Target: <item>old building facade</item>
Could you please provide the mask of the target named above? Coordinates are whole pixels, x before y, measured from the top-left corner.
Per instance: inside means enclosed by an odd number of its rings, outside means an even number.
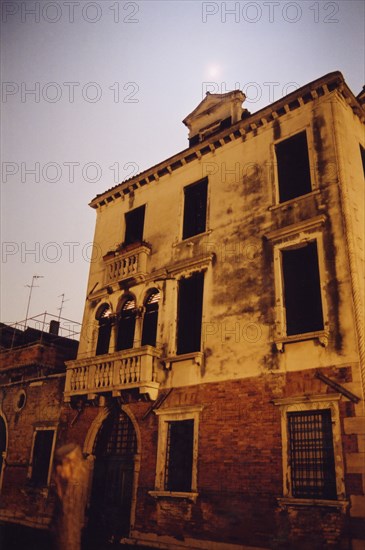
[[[252,115],[242,105],[245,96],[239,91],[208,95],[184,121],[189,130],[189,148],[94,198],[91,204],[98,214],[78,358],[67,363],[64,415],[70,420],[60,432],[60,442],[78,442],[88,460],[90,474],[88,520],[89,541],[116,540],[161,548],[212,549],[365,548],[364,412],[363,401],[365,378],[363,316],[364,221],[363,217],[365,150],[363,96],[354,96],[338,71],[316,80]]]
[[[58,333],[64,322],[43,314],[27,321],[27,326],[20,324],[18,326],[0,325],[0,548],[20,548],[23,535],[28,538],[22,542],[29,548],[42,548],[40,544],[46,543],[45,548],[50,548],[46,535],[29,537],[28,531],[21,528],[38,529],[40,533],[47,531],[52,519],[54,503],[54,493],[51,489],[53,456],[57,443],[57,434],[62,421],[61,414],[65,381],[65,361],[75,358],[77,353],[78,341],[70,336],[76,326]]]

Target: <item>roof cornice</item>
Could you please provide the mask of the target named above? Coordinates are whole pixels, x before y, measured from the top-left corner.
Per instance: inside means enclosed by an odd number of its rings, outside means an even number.
[[[231,142],[244,137],[257,129],[266,125],[276,119],[302,106],[334,91],[338,90],[356,114],[363,122],[365,118],[365,111],[345,82],[342,73],[337,71],[328,74],[305,85],[226,129],[209,137],[197,145],[190,147],[132,177],[125,181],[96,196],[89,204],[93,208],[98,208],[126,195],[135,190],[158,180],[165,175],[170,175],[176,170],[195,160],[200,159],[207,154]]]

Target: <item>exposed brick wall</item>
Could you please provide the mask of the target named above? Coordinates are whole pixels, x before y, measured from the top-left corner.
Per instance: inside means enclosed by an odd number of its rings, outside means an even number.
[[[198,497],[196,502],[174,498],[154,498],[147,492],[155,489],[155,480],[158,434],[158,419],[153,410],[143,419],[152,404],[130,395],[128,408],[137,423],[141,442],[140,452],[141,464],[138,481],[135,521],[133,527],[138,532],[172,536],[179,540],[187,537],[288,550],[294,547],[299,550],[330,548],[348,549],[349,534],[351,526],[347,512],[323,506],[287,506],[281,509],[276,498],[283,496],[281,420],[280,408],[273,404],[273,399],[311,394],[330,394],[334,391],[315,377],[313,372],[304,371],[282,374],[272,373],[253,378],[177,388],[172,391],[160,409],[189,405],[203,405],[199,425],[198,480]],[[58,445],[73,441],[83,447],[92,423],[101,410],[96,404],[86,402],[81,412],[64,403],[61,413]],[[358,474],[345,474],[347,496],[362,494],[362,476]],[[325,375],[338,382],[351,381],[351,368],[328,368],[320,369]],[[357,449],[357,440],[355,436],[342,433],[344,455]],[[339,403],[341,420],[355,415],[355,409],[345,397]]]
[[[32,487],[29,481],[28,475],[34,431],[38,427],[58,427],[64,383],[64,377],[58,377],[37,382],[38,385],[31,385],[25,382],[3,388],[2,411],[6,420],[8,432],[8,441],[6,463],[4,470],[0,504],[0,518],[11,519],[29,524],[40,525],[49,522],[52,516],[54,499],[51,486],[50,490]],[[17,412],[15,406],[19,390],[26,390],[26,400],[24,408]]]
[[[150,532],[182,538],[189,537],[251,545],[281,548],[347,548],[347,515],[335,508],[315,507],[290,508],[280,512],[276,498],[282,496],[282,451],[280,409],[271,403],[274,398],[316,393],[331,394],[332,390],[314,377],[313,372],[306,371],[280,375],[267,375],[256,378],[174,389],[161,408],[198,404],[204,406],[200,419],[199,430],[198,486],[199,496],[196,503],[181,499],[163,498],[155,499],[146,492],[153,489],[157,448],[157,420],[152,412],[144,421],[140,420],[141,404],[130,405],[138,421],[142,442],[142,459],[139,483],[135,529],[140,532]],[[346,476],[347,494],[361,494],[362,476]],[[339,382],[350,379],[349,369],[321,369],[324,374]],[[344,437],[344,449],[354,448],[353,438]],[[353,414],[353,408],[348,406],[341,406],[341,415]]]

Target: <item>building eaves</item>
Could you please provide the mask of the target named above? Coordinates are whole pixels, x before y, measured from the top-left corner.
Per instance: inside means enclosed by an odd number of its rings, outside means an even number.
[[[335,71],[311,82],[294,91],[217,134],[210,136],[205,140],[196,145],[192,146],[157,164],[97,195],[89,204],[93,208],[98,208],[126,195],[135,190],[152,182],[157,181],[162,177],[170,174],[177,169],[225,145],[250,133],[280,117],[304,105],[338,89],[355,113],[363,120],[365,119],[365,111],[345,82],[341,72]]]

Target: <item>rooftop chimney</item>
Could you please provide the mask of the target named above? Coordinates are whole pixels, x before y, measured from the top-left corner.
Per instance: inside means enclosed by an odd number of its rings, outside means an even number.
[[[59,334],[60,322],[55,320],[51,320],[50,322],[49,329],[49,333],[53,335],[57,335]]]

